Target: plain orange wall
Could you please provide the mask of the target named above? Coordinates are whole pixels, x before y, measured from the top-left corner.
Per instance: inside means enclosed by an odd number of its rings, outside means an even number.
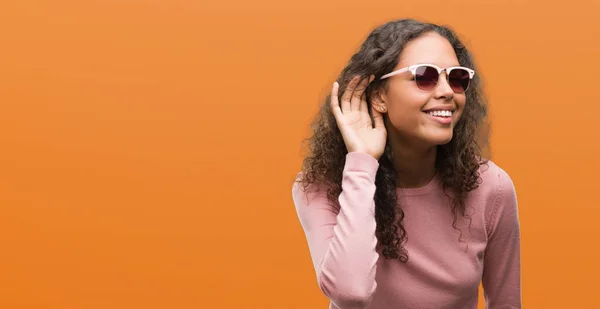
[[[307,124],[341,68],[368,33],[379,24],[394,18],[413,17],[451,25],[461,34],[474,53],[491,102],[493,160],[510,173],[517,187],[522,228],[523,300],[526,308],[600,308],[599,283],[599,142],[600,2],[579,0],[552,5],[545,1],[374,1],[306,1],[302,5],[280,1],[201,1],[65,0],[41,1],[2,1],[0,13],[0,308],[326,308],[327,300],[319,292],[306,243],[291,200],[291,181],[300,167],[300,142],[308,134]]]

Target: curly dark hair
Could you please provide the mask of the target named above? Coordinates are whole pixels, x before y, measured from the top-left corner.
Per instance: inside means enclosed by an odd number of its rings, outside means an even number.
[[[482,154],[488,144],[487,104],[478,73],[471,82],[470,87],[466,94],[466,104],[462,116],[455,126],[453,137],[449,143],[438,146],[435,166],[445,194],[450,198],[454,221],[452,225],[456,230],[457,214],[471,220],[465,209],[465,199],[468,193],[479,186],[480,180],[479,169],[481,165],[487,163]],[[379,87],[386,87],[386,80],[380,80],[381,76],[393,70],[398,63],[400,54],[408,42],[430,32],[435,32],[447,39],[451,44],[461,65],[476,69],[471,54],[450,27],[423,22],[412,19],[400,19],[385,23],[372,31],[357,52],[353,55],[337,80],[339,84],[339,93],[343,93],[353,76],[359,75],[366,78],[373,74],[375,78],[365,91],[369,111],[371,106],[371,93]],[[324,185],[329,188],[327,194],[328,200],[339,209],[338,197],[342,190],[341,183],[347,149],[330,108],[330,94],[328,94],[311,124],[313,134],[303,142],[308,142],[308,154],[304,159],[302,166],[302,183],[305,189],[311,184]],[[403,246],[407,238],[406,231],[403,226],[404,212],[398,202],[396,187],[396,172],[393,165],[391,148],[388,140],[384,153],[379,160],[379,166],[376,176],[375,208],[376,232],[379,248],[387,259],[398,259],[404,263],[408,261],[408,252]]]

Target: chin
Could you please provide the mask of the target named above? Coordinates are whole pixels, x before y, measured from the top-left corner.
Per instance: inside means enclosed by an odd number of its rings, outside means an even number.
[[[435,146],[448,144],[452,139],[453,136],[451,131],[450,133],[442,134],[438,134],[430,136],[428,136],[427,140],[433,145]]]

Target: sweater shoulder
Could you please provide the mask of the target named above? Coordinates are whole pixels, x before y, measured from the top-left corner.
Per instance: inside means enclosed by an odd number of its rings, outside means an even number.
[[[481,207],[483,207],[486,229],[489,231],[493,229],[492,225],[496,217],[507,207],[514,203],[516,196],[515,186],[512,179],[507,171],[491,160],[486,161],[488,162],[482,164],[479,169],[479,187],[471,193],[471,197],[472,201],[477,203]]]

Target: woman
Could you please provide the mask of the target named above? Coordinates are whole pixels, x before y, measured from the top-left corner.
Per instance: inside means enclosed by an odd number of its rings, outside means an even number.
[[[296,210],[305,233],[320,289],[331,301],[331,308],[347,309],[360,308],[378,309],[383,308],[477,308],[478,288],[482,283],[487,309],[521,308],[520,235],[515,188],[509,175],[491,161],[483,159],[478,138],[487,113],[485,98],[470,53],[449,28],[405,18],[384,24],[370,34],[339,77],[313,125],[314,133],[309,140],[310,150],[292,190]]]

